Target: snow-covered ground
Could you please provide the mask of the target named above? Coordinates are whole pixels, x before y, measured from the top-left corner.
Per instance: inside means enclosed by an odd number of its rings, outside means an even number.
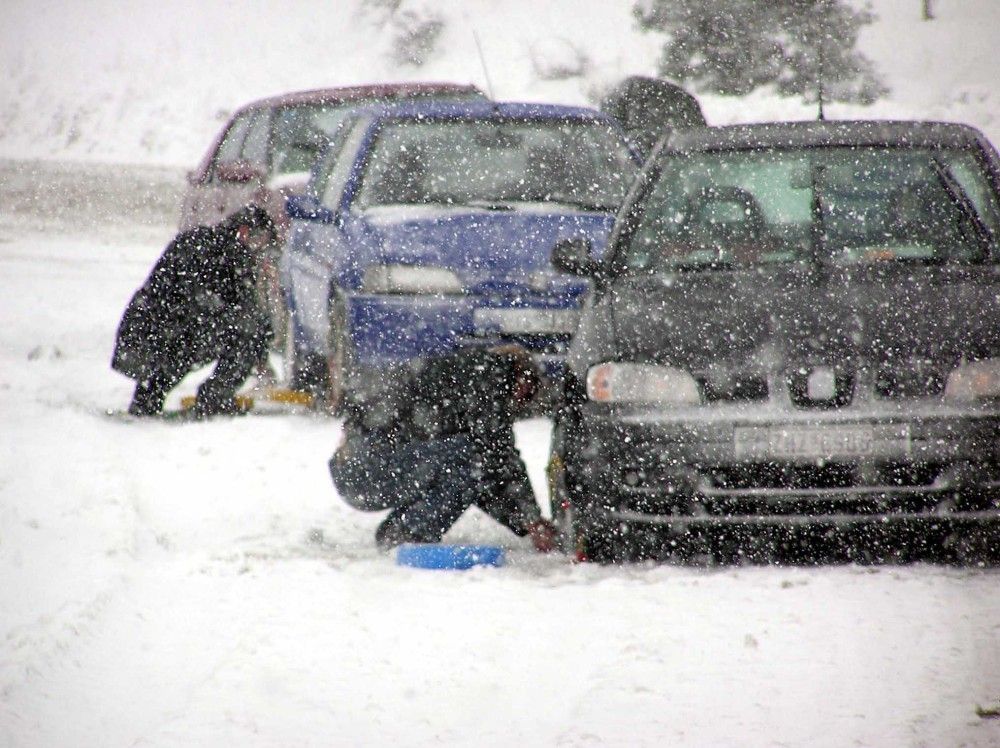
[[[279,3],[6,0],[0,28],[0,157],[87,160],[87,166],[40,161],[0,163],[0,573],[0,746],[559,745],[1000,746],[1000,720],[980,719],[974,710],[1000,701],[1000,573],[929,566],[710,569],[645,566],[605,569],[542,556],[474,511],[460,521],[448,540],[500,542],[510,548],[507,568],[455,573],[406,570],[372,548],[377,516],[352,511],[335,496],[324,467],[340,431],[338,420],[286,412],[201,423],[135,423],[106,414],[127,404],[131,384],[107,368],[114,330],[125,302],[174,231],[181,170],[197,161],[227,111],[253,97],[283,90],[383,79],[483,80],[472,32],[480,37],[497,97],[584,103],[625,72],[652,72],[659,41],[632,29],[629,1],[403,0],[402,10],[436,10],[447,21],[439,50],[423,68],[399,68],[387,56],[390,28],[356,1]],[[972,122],[1000,142],[1000,60],[993,49],[1000,8],[996,0],[933,0],[937,20],[921,22],[919,0],[877,0],[878,21],[861,43],[885,72],[894,94],[870,110],[832,107],[832,116],[933,117]],[[760,93],[746,100],[704,99],[713,123],[811,115],[810,109]],[[525,422],[518,434],[537,489],[543,495],[548,423]],[[574,60],[575,48],[590,59],[579,78],[544,80],[538,74]],[[173,397],[194,392],[196,374]]]

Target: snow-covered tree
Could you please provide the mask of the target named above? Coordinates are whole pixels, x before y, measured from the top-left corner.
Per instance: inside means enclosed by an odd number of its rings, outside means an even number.
[[[855,48],[859,31],[875,19],[868,6],[860,8],[843,0],[770,0],[766,3],[753,0],[640,0],[633,9],[641,30],[665,33],[666,39],[659,62],[660,75],[688,85],[700,92],[744,96],[759,87],[773,85],[779,94],[815,101],[821,92],[825,100],[869,104],[888,92],[871,62]]]

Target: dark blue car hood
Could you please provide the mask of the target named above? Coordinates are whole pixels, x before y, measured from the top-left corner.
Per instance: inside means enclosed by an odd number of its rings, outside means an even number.
[[[596,256],[603,254],[613,221],[613,215],[572,211],[554,213],[549,205],[544,212],[536,210],[470,211],[447,207],[439,209],[422,206],[398,206],[370,209],[362,215],[363,228],[380,248],[381,262],[440,266],[454,270],[471,291],[484,284],[522,283],[528,278],[535,279],[529,285],[537,287],[541,278],[547,277],[550,291],[572,292],[585,286],[577,279],[556,275],[549,264],[552,248],[560,238],[586,237],[591,240]]]

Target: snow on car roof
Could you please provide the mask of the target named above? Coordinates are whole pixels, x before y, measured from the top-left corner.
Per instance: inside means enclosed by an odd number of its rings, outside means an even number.
[[[987,141],[980,131],[968,125],[954,123],[922,121],[858,120],[854,121],[820,121],[774,122],[678,130],[669,137],[664,151],[675,152],[837,146],[872,146],[876,145],[897,146],[944,146],[959,147],[980,146]]]
[[[420,102],[411,101],[387,104],[381,104],[359,107],[358,112],[372,114],[378,117],[410,118],[421,117],[446,119],[451,118],[544,119],[564,119],[568,118],[606,122],[614,122],[611,118],[595,109],[573,106],[517,102],[494,102],[486,100],[452,101],[429,100]]]
[[[443,82],[416,82],[414,83],[391,83],[317,89],[289,92],[252,101],[242,106],[239,110],[312,103],[326,104],[347,103],[358,100],[382,97],[401,97],[464,94],[485,96],[475,85]]]

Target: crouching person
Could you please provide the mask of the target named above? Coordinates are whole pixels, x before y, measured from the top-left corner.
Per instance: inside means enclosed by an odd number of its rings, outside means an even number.
[[[170,243],[126,309],[118,329],[112,367],[137,382],[128,412],[137,416],[151,416],[161,412],[167,393],[194,369],[216,360],[214,371],[199,387],[192,415],[199,417],[236,412],[235,392],[266,353],[271,335],[270,321],[257,302],[256,282],[261,248],[274,241],[275,227],[266,212],[257,206],[248,206],[214,227],[200,227],[181,233]]]
[[[383,550],[407,542],[438,542],[469,506],[476,506],[519,536],[530,535],[537,550],[547,552],[555,548],[556,534],[553,525],[541,517],[524,465],[514,441],[513,422],[539,390],[539,376],[529,355],[522,348],[512,346],[492,349],[466,349],[441,357],[415,362],[409,373],[383,396],[368,402],[348,405],[343,440],[330,462],[331,475],[340,495],[353,507],[366,511],[391,510],[376,531],[375,542]]]

